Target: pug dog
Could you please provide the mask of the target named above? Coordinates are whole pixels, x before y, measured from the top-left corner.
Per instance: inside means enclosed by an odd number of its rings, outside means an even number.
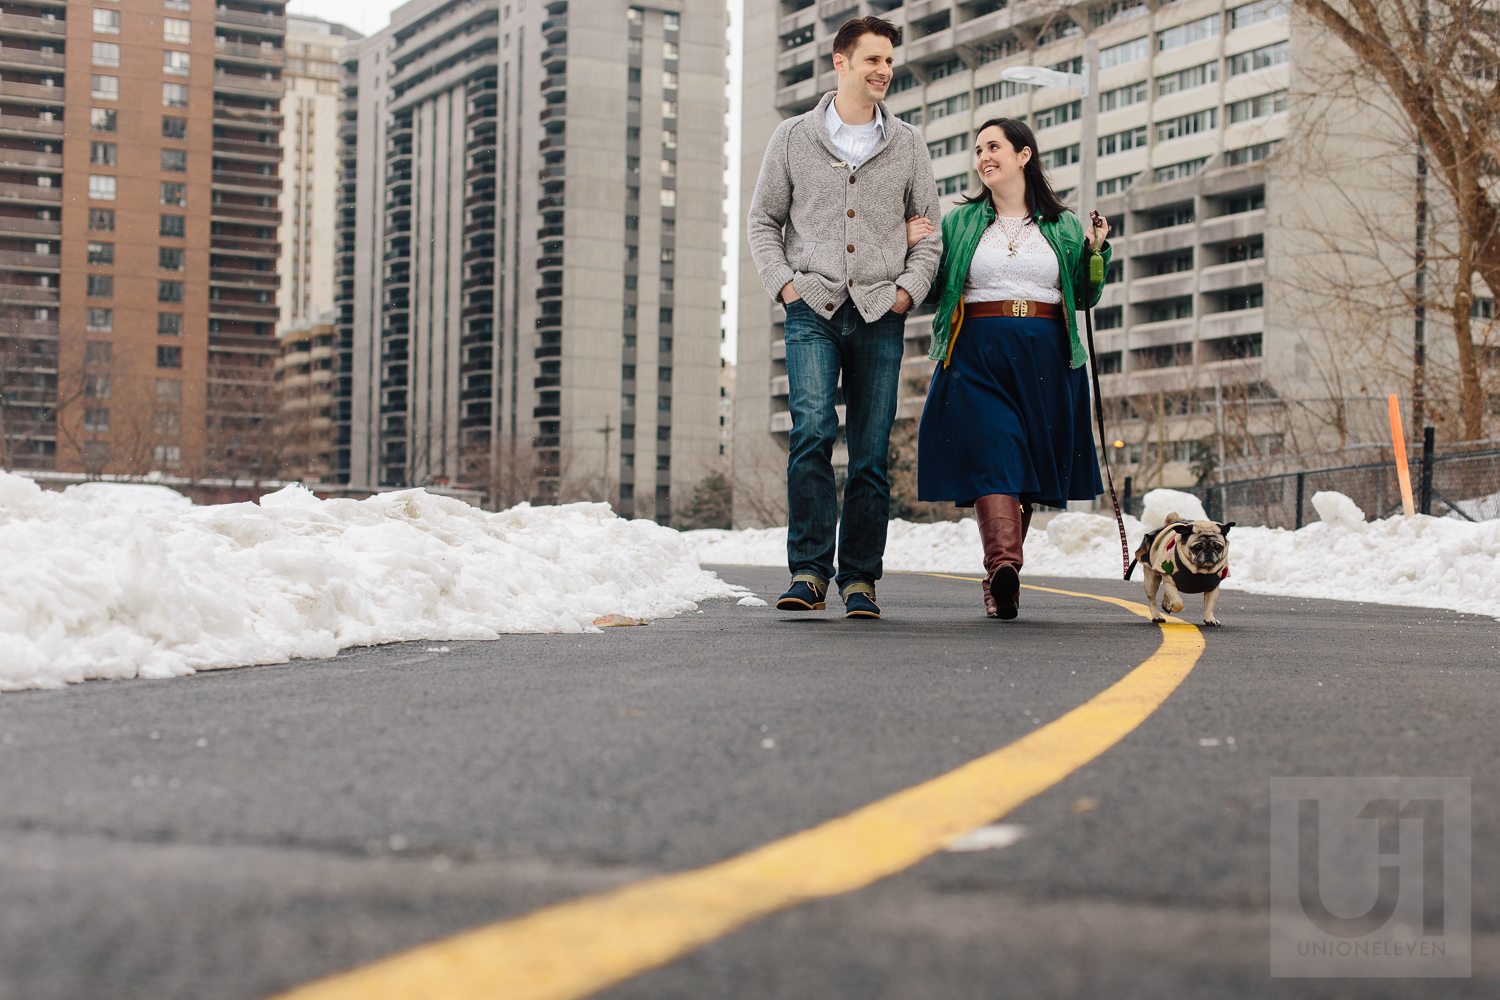
[[[1220,524],[1209,520],[1185,521],[1175,513],[1169,513],[1163,526],[1145,534],[1129,570],[1139,561],[1145,571],[1144,586],[1154,624],[1166,621],[1161,609],[1174,614],[1184,609],[1183,593],[1202,593],[1204,597],[1204,625],[1217,627],[1221,624],[1214,615],[1220,582],[1229,575],[1228,562],[1227,535],[1234,522]],[[1161,604],[1158,606],[1158,590],[1163,589]]]

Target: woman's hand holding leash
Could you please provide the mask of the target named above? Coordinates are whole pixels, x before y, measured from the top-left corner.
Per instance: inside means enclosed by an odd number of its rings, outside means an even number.
[[[1103,245],[1112,229],[1106,218],[1100,215],[1097,211],[1092,211],[1091,216],[1091,226],[1085,237],[1085,249],[1089,251],[1096,250]]]

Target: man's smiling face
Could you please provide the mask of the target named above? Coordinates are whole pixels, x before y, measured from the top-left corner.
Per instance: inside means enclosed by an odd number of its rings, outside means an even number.
[[[839,89],[841,93],[856,97],[862,101],[873,104],[883,99],[892,78],[894,47],[889,39],[873,33],[866,33],[860,37],[850,53],[834,53],[834,64],[840,79]]]

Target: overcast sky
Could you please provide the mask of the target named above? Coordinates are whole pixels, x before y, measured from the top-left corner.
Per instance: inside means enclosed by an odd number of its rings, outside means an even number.
[[[733,362],[736,356],[738,299],[737,288],[740,218],[738,168],[740,145],[740,80],[742,53],[742,0],[728,0],[730,18],[729,101],[729,122],[728,167],[724,178],[730,194],[724,209],[728,219],[724,237],[728,250],[724,262],[724,269],[728,279],[724,288],[726,340],[722,348],[723,355]],[[287,9],[294,14],[305,14],[344,24],[368,37],[388,25],[390,13],[403,4],[394,0],[291,0]]]

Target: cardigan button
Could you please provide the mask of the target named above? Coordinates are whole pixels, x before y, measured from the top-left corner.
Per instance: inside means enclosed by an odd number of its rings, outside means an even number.
[[[847,252],[854,253],[855,249],[854,245],[848,245],[846,248]]]
[[[825,305],[825,309],[828,311],[833,311],[835,306],[831,303]]]
[[[854,287],[854,283],[852,279],[848,279],[848,287],[852,288]]]
[[[852,208],[847,211],[847,217],[851,218],[855,217],[855,212]]]
[[[851,175],[849,178],[849,183],[851,184],[855,184],[856,180],[855,176]]]

